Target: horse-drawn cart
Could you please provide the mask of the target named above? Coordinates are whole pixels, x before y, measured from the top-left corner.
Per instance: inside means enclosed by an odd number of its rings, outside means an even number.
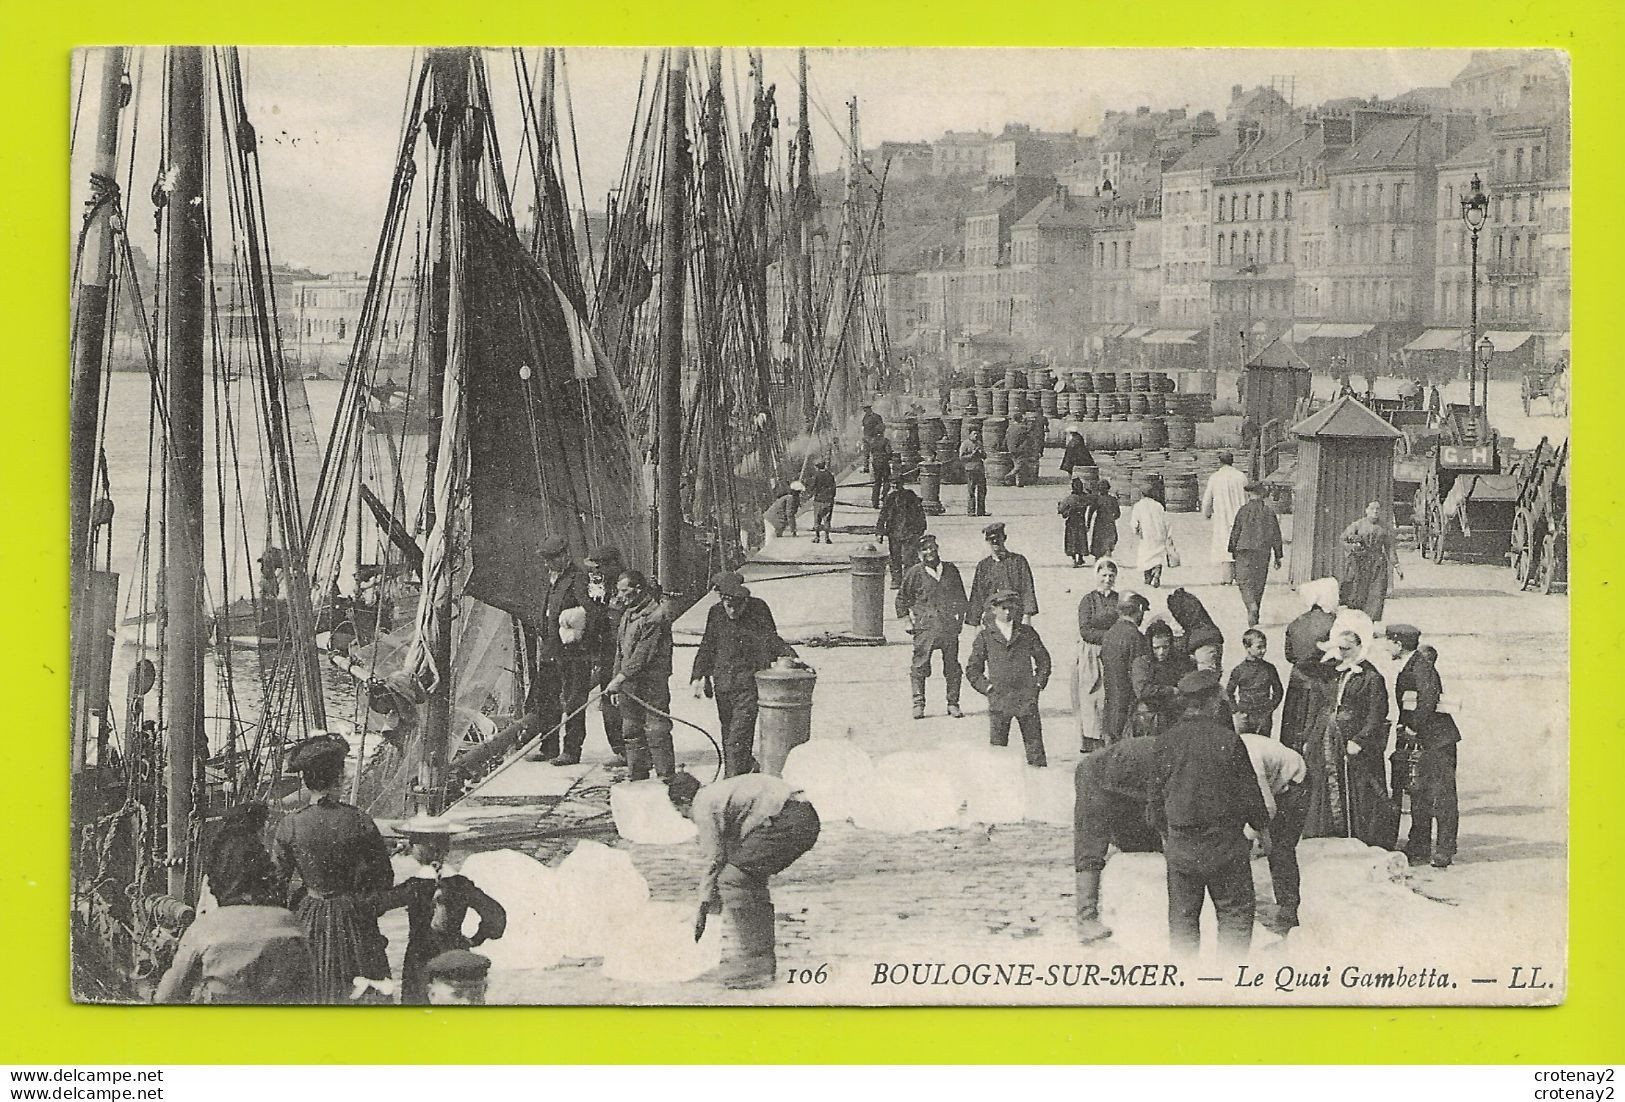
[[[1568,443],[1552,446],[1544,437],[1537,448],[1522,459],[1517,467],[1518,493],[1512,535],[1513,568],[1521,587],[1550,593],[1567,582],[1567,521]]]

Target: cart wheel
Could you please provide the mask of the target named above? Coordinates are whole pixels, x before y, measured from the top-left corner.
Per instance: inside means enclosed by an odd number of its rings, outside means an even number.
[[[1533,555],[1532,536],[1526,519],[1521,513],[1515,518],[1511,538],[1511,548],[1512,566],[1517,580],[1521,589],[1528,589],[1533,579]]]
[[[1552,594],[1557,586],[1557,551],[1555,534],[1549,534],[1543,543],[1541,559],[1539,566],[1538,588],[1541,593]]]
[[[1446,547],[1447,524],[1440,509],[1437,515],[1435,531],[1435,539],[1431,548],[1431,558],[1433,562],[1441,564],[1445,561]]]

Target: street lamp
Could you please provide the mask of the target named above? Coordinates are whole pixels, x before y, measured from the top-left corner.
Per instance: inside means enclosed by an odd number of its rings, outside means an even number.
[[[1481,338],[1476,346],[1477,365],[1482,369],[1483,381],[1483,397],[1486,410],[1488,404],[1491,362],[1496,350],[1494,343],[1489,336],[1485,335]]]
[[[1460,200],[1461,216],[1471,233],[1470,322],[1470,335],[1468,343],[1469,404],[1474,407],[1478,405],[1476,368],[1472,361],[1473,352],[1478,342],[1478,298],[1477,294],[1478,242],[1480,232],[1487,219],[1490,198],[1483,192],[1481,180],[1475,172],[1470,182],[1471,192]],[[1486,391],[1488,383],[1486,376]]]

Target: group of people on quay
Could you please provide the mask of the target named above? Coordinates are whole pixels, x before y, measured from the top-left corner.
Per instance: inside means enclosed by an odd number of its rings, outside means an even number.
[[[1077,605],[1070,653],[1057,659],[1033,622],[1040,612],[1033,570],[1001,520],[981,529],[987,550],[969,576],[946,559],[917,496],[875,452],[869,456],[877,535],[888,544],[895,609],[912,635],[909,675],[914,719],[925,718],[934,664],[942,676],[947,716],[963,718],[963,682],[985,698],[989,744],[1003,748],[1017,726],[1028,766],[1049,767],[1040,697],[1058,671],[1067,678],[1077,747],[1074,861],[1078,938],[1088,944],[1111,936],[1100,920],[1100,877],[1109,853],[1161,851],[1166,857],[1170,944],[1177,954],[1196,950],[1201,909],[1212,900],[1223,952],[1245,951],[1256,919],[1250,856],[1266,851],[1277,905],[1263,918],[1282,934],[1299,924],[1298,841],[1304,837],[1348,837],[1396,849],[1401,791],[1411,796],[1411,829],[1402,846],[1412,862],[1448,867],[1457,845],[1456,724],[1443,709],[1435,653],[1408,624],[1379,626],[1395,545],[1376,508],[1347,528],[1343,575],[1300,585],[1304,609],[1277,638],[1288,669],[1284,684],[1258,617],[1265,584],[1282,560],[1281,532],[1263,492],[1225,457],[1202,495],[1224,581],[1240,590],[1249,628],[1230,642],[1198,596],[1176,585],[1155,617],[1145,590],[1161,587],[1177,554],[1155,491],[1141,491],[1126,520],[1139,541],[1133,589],[1115,557],[1122,514],[1109,485],[1075,477],[1090,460],[1081,440],[1069,441],[1061,464],[1071,483],[1058,508],[1066,557],[1093,576]],[[544,538],[539,663],[523,721],[536,738],[531,760],[564,767],[581,762],[588,705],[599,701],[613,777],[664,782],[670,804],[695,821],[705,862],[694,934],[719,910],[730,917],[729,954],[712,978],[737,989],[768,986],[776,980],[776,921],[768,881],[815,846],[821,827],[815,807],[783,779],[758,771],[756,672],[797,659],[766,604],[737,572],[720,572],[689,674],[692,693],[715,701],[723,775],[707,786],[679,768],[672,744],[673,612],[658,584],[600,546],[576,564],[562,539]],[[474,950],[505,932],[503,905],[458,871],[450,852],[462,825],[422,815],[384,828],[341,799],[348,742],[317,732],[287,758],[304,783],[304,805],[280,817],[267,848],[264,805],[237,807],[214,839],[206,875],[214,904],[187,931],[155,997],[163,1001],[476,1003],[484,1000],[489,960]],[[830,542],[837,481],[824,461],[809,476],[814,542]],[[399,984],[392,982],[379,915],[404,907],[409,930]],[[966,513],[986,514],[985,478],[968,486]],[[1391,687],[1370,659],[1386,649],[1397,672]],[[387,834],[413,869],[398,879]],[[1391,781],[1385,760],[1398,711]],[[965,629],[975,632],[962,666],[959,641]],[[468,911],[480,919],[473,935],[462,933]]]

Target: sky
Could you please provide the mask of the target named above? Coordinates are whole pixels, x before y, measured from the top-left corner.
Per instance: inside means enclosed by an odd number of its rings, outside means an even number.
[[[946,130],[999,130],[1007,121],[1089,134],[1107,109],[1187,107],[1192,114],[1211,109],[1222,118],[1232,87],[1292,80],[1291,97],[1300,105],[1343,96],[1390,96],[1415,87],[1447,85],[1471,55],[1465,50],[870,49],[809,50],[809,83],[813,109],[813,142],[820,168],[838,168],[845,142],[846,101],[858,97],[862,144],[934,138]],[[259,133],[270,243],[277,261],[320,271],[366,271],[375,247],[416,55],[406,48],[251,48],[241,51],[249,109]],[[604,194],[618,179],[633,123],[645,50],[573,47],[562,55],[587,207],[602,210]],[[490,51],[486,57],[500,132],[517,135],[518,94],[511,51]],[[83,200],[97,64],[90,59],[83,93],[75,76],[76,126],[72,177],[76,204]],[[782,138],[793,134],[797,76],[794,51],[770,50],[764,54],[766,80],[776,86]],[[126,112],[155,134],[159,100],[160,50],[138,50],[135,103]],[[144,139],[134,167],[132,193],[144,197],[156,172],[156,142]],[[724,78],[742,90],[748,82],[744,51],[725,50]],[[142,223],[150,230],[151,218],[131,219],[137,246]],[[518,141],[508,140],[503,151],[512,165]],[[537,70],[537,50],[526,50],[530,69]]]

